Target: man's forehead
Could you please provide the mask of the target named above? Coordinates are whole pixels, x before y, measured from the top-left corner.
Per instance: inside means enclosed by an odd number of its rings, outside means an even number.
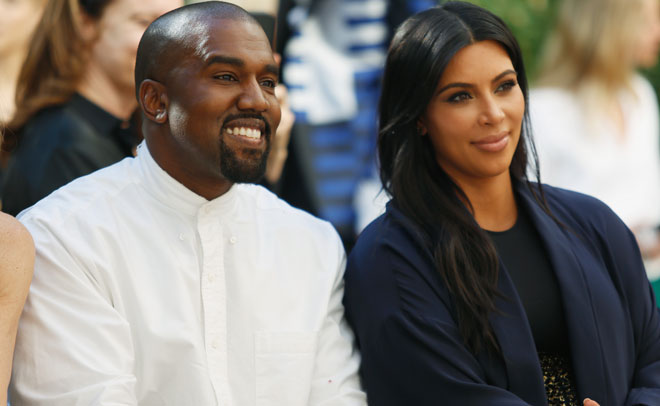
[[[186,37],[186,41],[194,52],[194,56],[206,64],[227,62],[231,58],[240,59],[240,55],[247,57],[256,57],[270,61],[273,57],[271,47],[265,34],[258,23],[248,20],[215,19],[210,21],[206,21],[203,30],[196,29],[194,34]]]

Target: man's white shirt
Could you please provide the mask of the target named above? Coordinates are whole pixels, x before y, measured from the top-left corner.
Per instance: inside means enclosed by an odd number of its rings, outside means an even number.
[[[32,233],[37,249],[35,274],[18,331],[10,393],[13,405],[174,405],[178,406],[237,405],[366,405],[357,375],[359,359],[353,348],[353,336],[343,317],[342,297],[345,256],[340,240],[331,225],[291,207],[260,186],[236,184],[222,197],[209,201],[187,189],[162,170],[142,144],[136,158],[128,158],[115,165],[79,179],[63,187],[18,217]]]

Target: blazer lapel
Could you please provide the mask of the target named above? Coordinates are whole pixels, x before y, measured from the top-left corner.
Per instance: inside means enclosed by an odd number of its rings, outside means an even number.
[[[519,296],[501,260],[498,282],[498,288],[504,297],[497,299],[496,305],[499,312],[490,316],[491,324],[499,342],[509,381],[509,390],[517,395],[526,402],[533,405],[547,405],[546,395],[543,382],[543,378],[531,330]]]
[[[584,244],[569,231],[562,228],[546,213],[542,210],[525,185],[519,184],[518,191],[521,198],[520,203],[527,211],[538,232],[550,259],[552,267],[557,277],[564,307],[564,312],[568,330],[568,336],[572,358],[572,364],[575,377],[588,377],[588,379],[579,379],[577,384],[579,398],[603,396],[607,393],[607,381],[605,377],[601,346],[598,334],[598,327],[594,315],[590,291],[581,259],[585,254],[581,248]],[[599,398],[600,404],[608,404],[607,399]]]

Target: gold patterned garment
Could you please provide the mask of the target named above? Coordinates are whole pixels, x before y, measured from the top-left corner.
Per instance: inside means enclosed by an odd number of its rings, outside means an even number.
[[[571,366],[568,358],[554,354],[540,352],[539,357],[543,374],[544,384],[549,406],[580,406],[578,400],[576,388]]]

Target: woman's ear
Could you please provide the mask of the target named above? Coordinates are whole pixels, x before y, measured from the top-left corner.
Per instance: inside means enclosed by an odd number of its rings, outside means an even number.
[[[425,125],[424,124],[422,118],[420,118],[417,120],[416,127],[417,133],[422,136],[424,136],[427,134],[427,130]]]
[[[78,17],[76,22],[78,26],[79,34],[82,39],[84,43],[89,44],[93,43],[97,39],[98,35],[98,28],[99,23],[98,20],[92,17],[82,10],[79,11]]]
[[[150,79],[146,79],[140,84],[139,95],[139,102],[142,110],[146,118],[161,125],[166,122],[168,118],[167,114],[168,104],[168,99],[165,86],[160,82]]]

